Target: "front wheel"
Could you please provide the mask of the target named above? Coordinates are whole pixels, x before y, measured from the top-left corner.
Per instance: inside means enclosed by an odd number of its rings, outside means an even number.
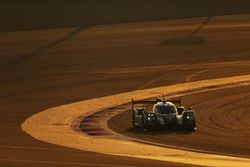
[[[193,124],[187,125],[185,125],[185,128],[192,131],[196,130],[196,124],[194,122]]]
[[[146,130],[148,129],[148,125],[146,120],[145,119],[145,115],[143,113],[142,118],[142,127],[145,131]]]
[[[133,110],[133,112],[132,115],[133,113],[132,118],[132,124],[134,128],[138,128],[138,125],[136,125],[135,120],[135,112]]]

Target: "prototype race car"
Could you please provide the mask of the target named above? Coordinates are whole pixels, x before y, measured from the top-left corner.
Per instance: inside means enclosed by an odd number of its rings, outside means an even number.
[[[154,127],[158,127],[167,128],[172,126],[176,126],[193,130],[196,128],[196,123],[195,112],[190,106],[187,110],[182,106],[181,105],[181,99],[168,101],[163,98],[164,99],[148,100],[136,101],[132,99],[132,122],[134,127],[141,127],[144,129],[149,129]],[[145,106],[145,105],[149,104],[153,105],[153,109],[152,110],[148,110],[144,107],[135,107],[135,104],[140,104]]]

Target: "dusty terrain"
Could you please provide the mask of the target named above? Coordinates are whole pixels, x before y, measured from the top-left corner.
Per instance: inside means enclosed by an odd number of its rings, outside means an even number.
[[[250,15],[218,17],[213,17],[206,27],[185,44],[177,42],[186,39],[207,18],[184,19],[165,21],[119,24],[102,26],[93,26],[89,24],[78,27],[50,29],[39,29],[64,26],[79,25],[78,19],[68,19],[58,11],[49,12],[45,18],[34,8],[38,12],[31,16],[21,5],[5,7],[1,5],[2,28],[4,31],[25,29],[27,31],[0,32],[0,62],[1,66],[0,75],[0,113],[1,123],[0,130],[1,134],[0,141],[0,165],[25,166],[65,166],[73,166],[80,165],[85,166],[105,164],[109,165],[141,166],[164,165],[166,163],[108,156],[93,153],[81,152],[39,142],[21,131],[20,125],[28,117],[44,109],[62,104],[143,88],[165,85],[193,80],[250,73],[249,62],[250,31],[248,26]],[[21,10],[20,15],[9,15],[17,10]],[[208,14],[199,8],[194,9],[199,9],[203,16]],[[60,20],[58,24],[51,24],[56,20]],[[131,17],[124,22],[133,21]],[[241,7],[248,9],[245,3]],[[183,12],[183,18],[189,12]],[[161,19],[169,18],[162,15]],[[211,65],[215,63],[222,63],[219,65]],[[223,27],[216,28],[216,24]],[[177,167],[178,164],[170,164]],[[30,30],[36,28],[41,30]],[[241,13],[247,10],[240,10]],[[141,20],[148,20],[148,17]],[[71,20],[75,22],[69,24]],[[56,17],[60,16],[61,20]],[[163,76],[159,78],[159,74]]]

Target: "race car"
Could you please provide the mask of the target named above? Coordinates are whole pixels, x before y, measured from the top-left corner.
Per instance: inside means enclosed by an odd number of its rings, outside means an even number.
[[[185,128],[193,130],[196,128],[196,124],[195,111],[190,107],[186,110],[181,104],[181,99],[173,100],[165,100],[163,97],[162,99],[150,100],[144,100],[136,101],[132,99],[132,123],[134,127],[142,127],[144,130],[156,127],[168,128],[171,127],[178,127]],[[152,110],[147,110],[145,106],[146,105],[150,105],[149,104],[153,105],[153,106]],[[136,103],[137,104],[145,105],[143,107],[135,107]]]

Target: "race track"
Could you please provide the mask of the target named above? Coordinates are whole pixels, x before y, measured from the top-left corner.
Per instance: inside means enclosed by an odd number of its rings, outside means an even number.
[[[188,166],[185,164],[148,160],[108,155],[73,149],[49,144],[37,140],[24,133],[20,126],[28,117],[50,108],[79,101],[142,89],[209,79],[250,74],[249,51],[250,42],[249,29],[249,15],[240,15],[238,16],[227,16],[213,17],[205,27],[190,40],[184,41],[207,18],[182,19],[167,21],[157,21],[86,27],[64,28],[9,32],[0,32],[1,68],[1,92],[0,97],[1,111],[0,166],[115,166]],[[202,94],[189,95],[184,97],[184,103],[192,104],[199,113],[200,118],[207,121],[205,115],[200,110],[206,108],[211,112],[212,125],[219,130],[223,129],[223,133],[227,132],[217,121],[226,121],[227,116],[222,117],[212,112],[213,108],[207,108],[208,103],[194,104],[199,102],[199,97],[205,98],[214,95],[213,91]],[[232,145],[225,143],[223,152],[248,156],[249,147],[244,148],[238,143],[243,141],[248,134],[247,128],[239,132],[230,126],[233,134],[220,134],[232,137]],[[217,92],[224,92],[225,96],[222,100],[222,104],[235,98],[241,100],[241,96],[249,96],[243,92],[248,92],[249,87],[243,87],[238,90],[236,88],[221,90]],[[150,136],[150,134],[136,135],[133,131],[125,132],[126,134],[148,140],[170,144],[193,147],[192,143],[181,140],[177,143],[170,141],[177,139],[176,134],[172,134],[172,139],[164,142]],[[245,120],[249,115],[236,115],[244,125],[249,126]],[[198,129],[198,134],[205,133],[210,134],[214,131],[204,128]],[[227,97],[228,90],[235,92],[235,97]],[[206,142],[202,140],[196,147],[200,149],[208,149],[199,147]],[[222,146],[218,145],[209,151],[217,151]],[[224,110],[235,107],[230,105],[222,109]],[[233,133],[242,134],[234,138]],[[202,127],[211,126],[201,123]],[[245,110],[241,110],[239,114],[244,114]],[[227,151],[236,148],[236,152]],[[241,105],[248,106],[247,102]],[[212,104],[218,102],[211,100]],[[188,101],[194,97],[194,101]]]
[[[115,131],[124,135],[132,137],[137,139],[144,140],[169,146],[185,147],[190,149],[194,149],[208,151],[219,154],[239,156],[250,158],[249,135],[249,102],[248,104],[250,86],[241,86],[243,87],[229,88],[221,90],[215,90],[207,92],[191,94],[192,95],[181,96],[182,101],[184,106],[191,106],[196,110],[197,124],[197,130],[194,132],[173,129],[168,130],[144,131],[141,129],[135,129],[132,125],[131,110],[126,111],[109,120],[109,127]]]
[[[106,154],[149,159],[156,160],[179,163],[185,163],[195,165],[199,165],[212,166],[236,166],[244,166],[249,165],[250,159],[246,158],[237,158],[233,156],[223,156],[206,153],[202,153],[191,151],[186,151],[179,149],[164,148],[148,144],[137,143],[132,140],[107,136],[105,135],[98,137],[88,134],[80,133],[74,130],[75,128],[74,122],[81,117],[85,118],[91,114],[100,113],[100,111],[105,110],[128,103],[132,98],[141,99],[146,99],[159,96],[163,94],[167,97],[184,94],[197,91],[198,92],[208,91],[212,89],[232,87],[250,84],[250,75],[243,75],[240,76],[206,80],[160,87],[118,94],[116,95],[93,99],[83,101],[66,105],[60,106],[45,110],[40,113],[34,115],[26,120],[22,125],[22,129],[36,139],[50,143],[83,150]]]

